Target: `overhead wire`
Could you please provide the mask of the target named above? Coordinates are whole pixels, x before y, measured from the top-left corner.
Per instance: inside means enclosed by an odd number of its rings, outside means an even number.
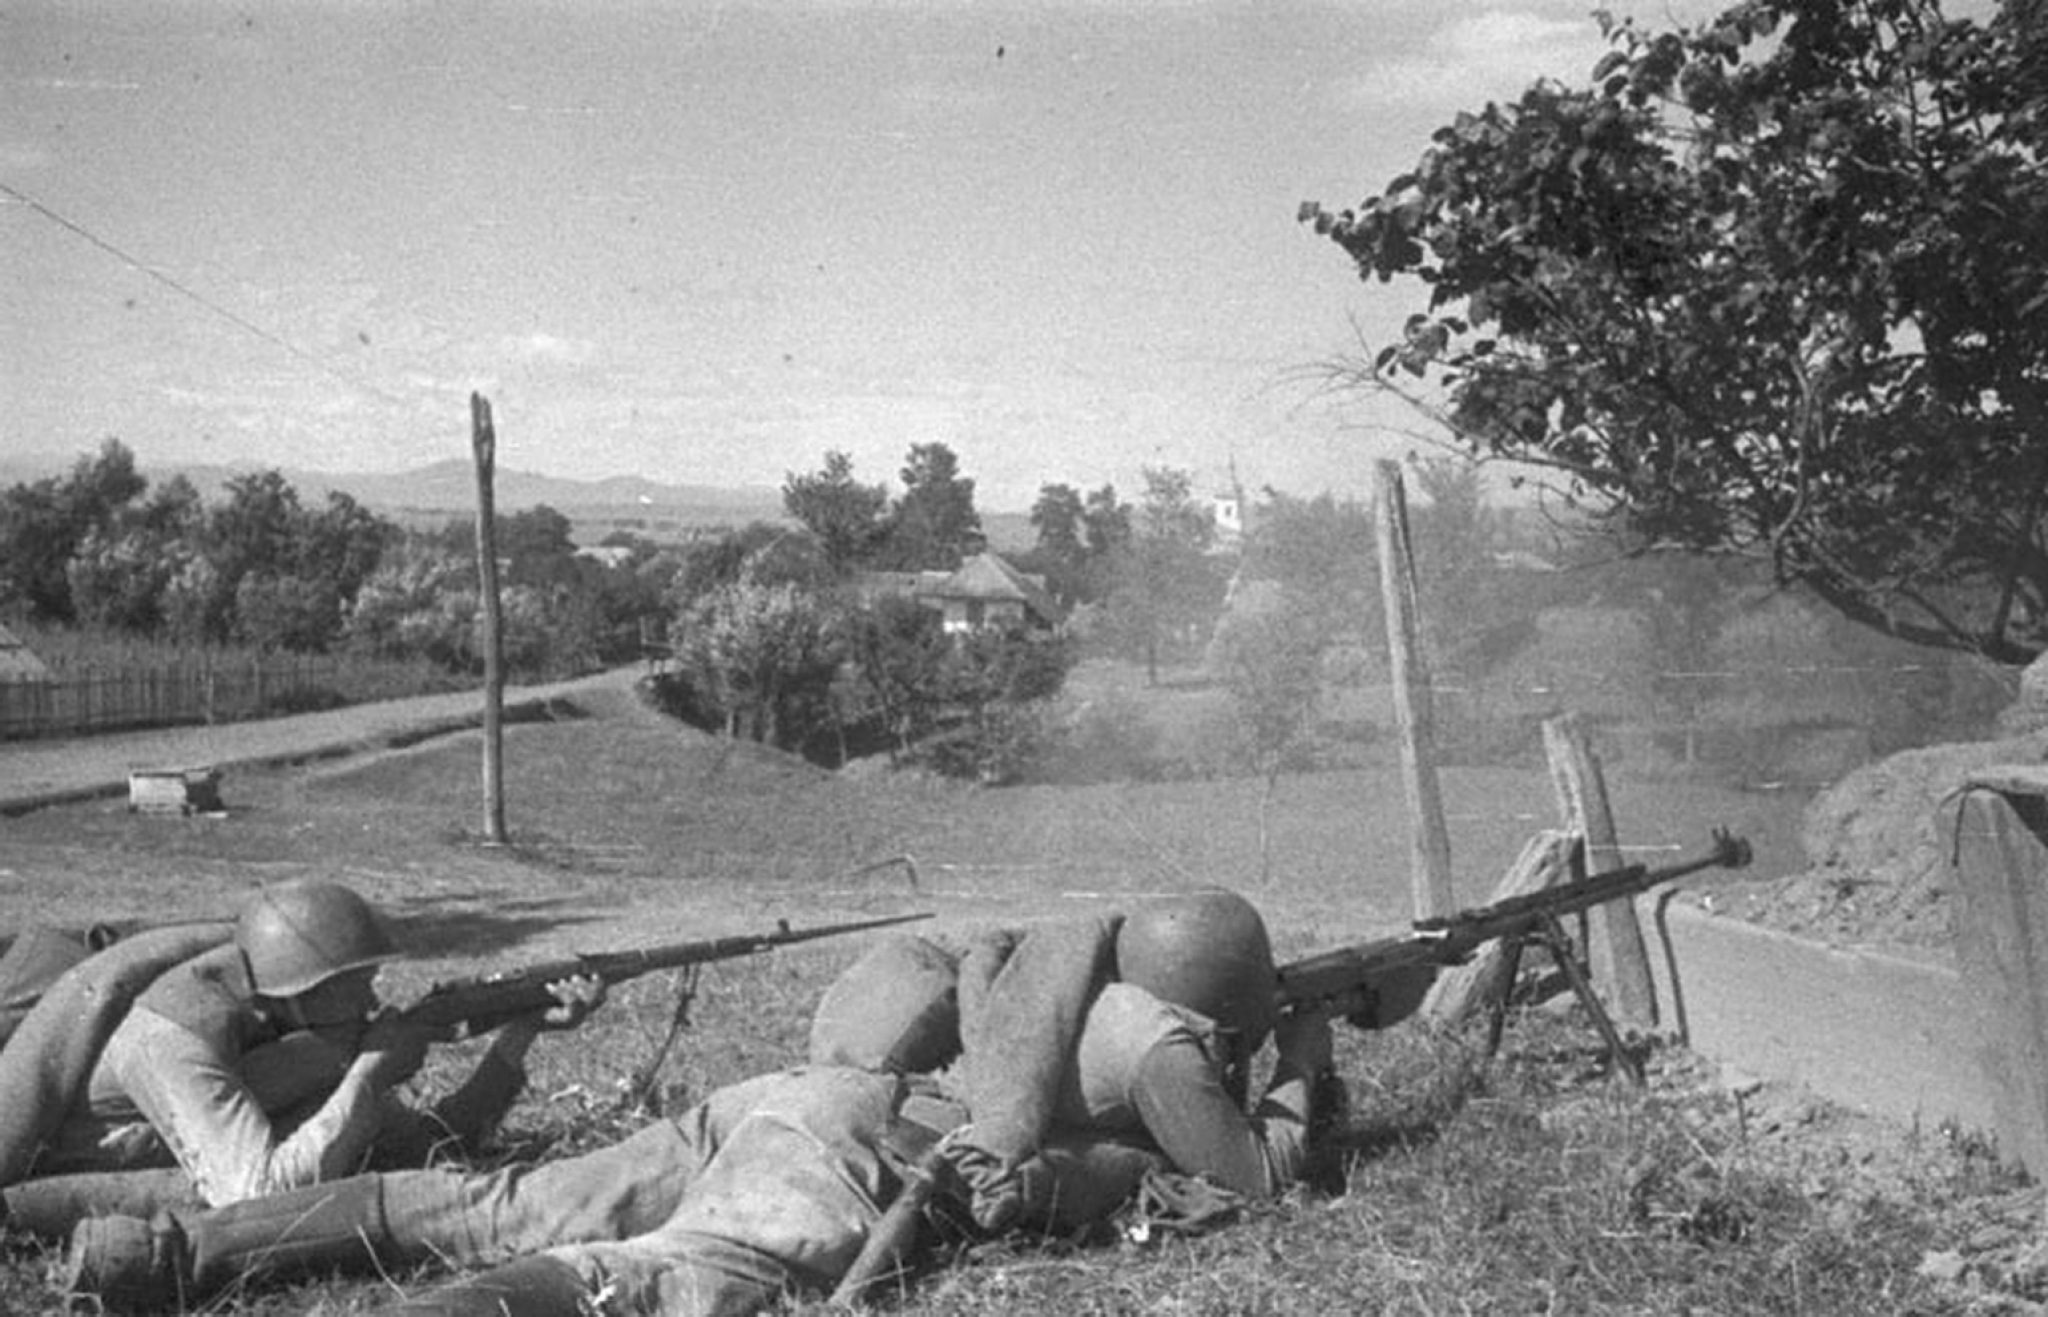
[[[0,192],[134,270],[329,377],[395,406],[405,406],[405,401],[358,377],[346,373],[181,282],[35,198],[2,181]]]

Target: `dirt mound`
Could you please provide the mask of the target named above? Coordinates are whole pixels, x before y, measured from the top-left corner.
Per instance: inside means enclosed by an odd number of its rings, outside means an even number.
[[[1974,772],[1994,766],[2038,764],[2048,760],[2048,728],[1995,740],[1944,745],[1906,751],[1854,771],[1817,797],[1806,813],[1802,839],[1808,867],[1788,878],[1750,888],[1729,911],[1760,923],[1830,943],[1905,948],[1947,953],[1950,940],[1951,839],[1945,835],[1946,806]]]

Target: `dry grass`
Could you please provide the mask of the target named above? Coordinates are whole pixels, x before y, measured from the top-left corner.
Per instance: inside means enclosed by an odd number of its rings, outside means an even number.
[[[511,848],[478,847],[476,741],[466,735],[376,759],[226,778],[227,819],[146,819],[107,803],[10,819],[0,866],[0,902],[56,919],[217,911],[252,883],[309,874],[349,881],[391,909],[418,956],[391,976],[398,995],[436,978],[576,950],[929,909],[960,924],[1036,918],[1253,872],[1254,783],[984,791],[916,778],[826,774],[787,759],[680,731],[624,697],[596,700],[580,718],[509,729]],[[1208,1236],[1138,1245],[1127,1239],[1009,1241],[985,1245],[888,1302],[909,1314],[1038,1312],[1107,1313],[1928,1313],[1997,1311],[1914,1274],[1925,1250],[1951,1245],[1970,1204],[2013,1191],[1974,1149],[1876,1126],[1849,1136],[1829,1121],[1794,1121],[1770,1135],[1683,1052],[1659,1056],[1646,1091],[1607,1076],[1584,1022],[1537,1012],[1511,1026],[1507,1053],[1487,1065],[1470,1038],[1409,1028],[1339,1043],[1354,1106],[1323,1183]],[[1402,796],[1392,775],[1341,774],[1282,783],[1278,878],[1253,891],[1288,954],[1395,927],[1407,902]],[[811,1003],[856,948],[832,941],[708,969],[694,1003],[694,1024],[660,1075],[654,1104],[675,1111],[717,1086],[798,1058]],[[646,1062],[669,1020],[670,984],[654,978],[626,986],[573,1043],[545,1042],[501,1155],[559,1156],[612,1139],[650,1117],[625,1105],[621,1086]],[[1786,803],[1703,789],[1614,783],[1626,841],[1692,850],[1720,823],[1751,834],[1767,871],[1788,872],[1796,817]],[[1480,901],[1526,837],[1555,811],[1540,773],[1448,773],[1462,897]],[[212,1308],[226,1313],[363,1312],[416,1276],[242,1295]],[[38,1250],[17,1245],[0,1266],[0,1310],[36,1312],[47,1302]],[[423,1083],[443,1084],[469,1062],[462,1047],[437,1055]],[[900,854],[915,857],[916,887],[904,865],[857,869]]]

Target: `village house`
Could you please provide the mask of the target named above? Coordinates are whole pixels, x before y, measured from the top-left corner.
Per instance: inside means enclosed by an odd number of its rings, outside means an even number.
[[[1066,612],[1046,589],[1041,578],[1022,572],[993,551],[984,551],[966,558],[954,572],[864,572],[854,583],[854,591],[864,604],[884,595],[906,595],[940,612],[945,633],[959,635],[989,628],[1021,627],[1033,631],[1058,632],[1066,625]]]

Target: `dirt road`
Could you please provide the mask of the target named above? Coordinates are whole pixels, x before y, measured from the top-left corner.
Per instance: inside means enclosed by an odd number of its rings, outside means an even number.
[[[482,722],[481,694],[461,691],[257,721],[153,729],[97,736],[0,743],[0,815],[16,814],[54,804],[126,793],[131,772],[212,766],[220,768],[300,762],[399,746]],[[535,717],[552,700],[572,697],[581,690],[629,686],[640,675],[637,668],[624,668],[572,681],[507,689],[503,697],[507,720]]]

